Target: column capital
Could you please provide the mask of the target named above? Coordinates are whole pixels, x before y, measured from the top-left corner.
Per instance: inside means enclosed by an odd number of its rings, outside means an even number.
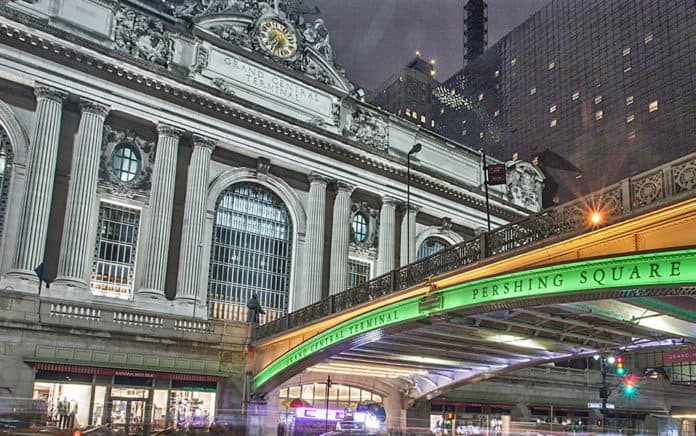
[[[333,180],[329,177],[325,175],[316,172],[312,172],[308,175],[308,179],[310,183],[310,184],[319,183],[326,185],[332,181]]]
[[[217,141],[211,138],[195,134],[194,133],[193,138],[193,143],[194,147],[202,147],[208,149],[211,153],[217,145]]]
[[[347,182],[339,180],[338,181],[337,179],[336,184],[337,191],[342,192],[348,192],[348,194],[350,194],[355,190],[356,186]]]
[[[92,113],[105,119],[110,111],[110,106],[90,100],[82,98],[80,98],[80,103],[79,103],[82,113]]]
[[[408,204],[404,203],[405,209],[406,209],[411,213],[416,213],[421,210],[421,206],[412,203]]]
[[[385,206],[396,206],[399,202],[396,198],[388,195],[386,195],[382,197],[382,204]]]
[[[157,123],[157,131],[160,135],[165,136],[169,136],[178,138],[182,136],[184,132],[184,130],[175,127],[165,123]]]
[[[62,104],[67,97],[68,93],[64,91],[58,89],[47,85],[37,84],[34,89],[35,96],[39,99],[46,99],[55,101]]]

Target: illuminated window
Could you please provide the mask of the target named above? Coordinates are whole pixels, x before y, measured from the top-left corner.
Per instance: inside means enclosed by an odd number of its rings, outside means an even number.
[[[654,100],[649,103],[649,112],[653,112],[658,110],[658,100]]]
[[[602,97],[601,95],[594,97],[594,103],[596,104],[600,104],[602,101]]]
[[[631,130],[628,134],[628,139],[630,140],[635,139],[636,135],[636,134],[635,130]]]
[[[482,101],[484,98],[484,93],[480,93],[478,97],[478,101]]]
[[[629,114],[626,119],[626,122],[629,123],[633,122],[635,118],[634,114]]]
[[[625,66],[623,72],[625,73],[630,72],[632,69],[632,67],[630,66]]]
[[[511,61],[511,65],[514,66],[516,65],[517,61],[516,57],[515,59],[514,57]]]
[[[480,139],[483,139],[485,135],[483,131],[482,130],[479,134]]]
[[[557,123],[557,121],[558,120],[554,119],[550,121],[550,127],[556,127]]]
[[[289,212],[280,198],[273,192],[259,184],[244,182],[227,187],[219,196],[216,205],[209,265],[207,297],[208,305],[208,315],[209,319],[245,321],[247,317],[247,303],[255,293],[266,313],[261,315],[261,323],[272,321],[286,314],[288,309],[292,250],[292,223]]]
[[[595,120],[599,120],[603,118],[603,111],[601,110],[599,110],[595,112]]]
[[[555,105],[553,105],[549,107],[549,113],[551,113],[556,112],[557,108],[557,106]]]
[[[425,115],[421,115],[420,118],[420,122],[425,123],[426,121],[426,117]]]
[[[138,153],[135,148],[128,144],[120,144],[115,149],[112,156],[113,172],[118,179],[123,182],[130,182],[137,176],[140,166],[140,159]]]
[[[651,33],[647,33],[644,38],[644,41],[646,44],[652,41],[653,39],[653,34]]]
[[[572,100],[577,100],[581,94],[577,91],[572,94]]]
[[[352,258],[349,258],[348,263],[348,269],[347,273],[348,275],[347,288],[350,289],[360,285],[361,284],[366,282],[370,280],[371,263],[369,262]]]
[[[498,70],[497,69],[494,73],[494,77],[497,78],[500,76],[500,71]]]
[[[551,70],[555,68],[555,62],[553,61],[548,64],[548,70]]]
[[[450,246],[450,244],[443,240],[439,238],[435,237],[429,237],[418,247],[417,254],[417,259],[421,259],[432,255]]]
[[[445,113],[445,109],[443,108],[440,109],[440,114],[444,114]]]
[[[537,89],[538,88],[534,87],[530,89],[530,95],[532,95],[536,94],[537,90]]]
[[[367,218],[361,213],[355,213],[352,220],[351,225],[353,239],[358,242],[364,242],[367,238],[369,229],[368,224]]]
[[[498,117],[500,114],[500,110],[495,110],[494,115],[496,117]]]
[[[626,97],[626,105],[630,105],[633,104],[634,101],[634,97],[633,96],[630,96]]]
[[[434,129],[435,125],[435,120],[431,120],[431,127],[433,127]]]
[[[626,56],[630,54],[631,52],[631,48],[629,47],[623,49],[623,56]]]
[[[411,110],[408,108],[406,108],[405,111],[405,115],[407,116],[411,116]]]
[[[412,118],[417,119],[418,119],[418,116],[416,111],[412,111]]]
[[[97,235],[92,269],[91,286],[93,294],[107,297],[125,299],[132,299],[137,240],[140,216],[139,210],[109,203],[103,202],[100,204],[97,228]]]

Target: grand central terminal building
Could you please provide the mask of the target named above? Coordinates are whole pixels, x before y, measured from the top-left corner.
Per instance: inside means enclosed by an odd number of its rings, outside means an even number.
[[[0,8],[0,171],[0,396],[30,400],[60,427],[140,422],[150,431],[176,425],[208,425],[220,410],[243,410],[248,399],[246,357],[250,333],[247,303],[255,294],[264,310],[261,325],[473,236],[488,226],[482,155],[361,101],[361,94],[336,65],[327,30],[321,19],[305,20],[294,2],[265,3],[247,0],[188,1],[167,12],[137,1],[79,0],[6,1]],[[507,162],[509,184],[490,188],[490,226],[499,226],[539,210],[542,175],[532,164],[516,160]],[[402,399],[397,387],[377,381],[356,380],[348,389],[360,398],[382,401],[392,410],[401,410]]]

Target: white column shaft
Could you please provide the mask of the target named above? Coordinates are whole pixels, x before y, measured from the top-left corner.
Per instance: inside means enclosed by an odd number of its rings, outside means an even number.
[[[380,224],[378,238],[378,243],[377,276],[384,274],[394,269],[395,263],[395,223],[396,219],[395,215],[396,205],[394,199],[385,196],[380,213]]]
[[[331,246],[331,262],[330,269],[329,290],[330,294],[336,294],[346,289],[347,285],[349,245],[350,240],[351,194],[353,187],[339,182],[336,198],[334,202],[332,235]]]
[[[181,132],[174,128],[161,124],[158,128],[159,134],[154,169],[153,169],[149,216],[149,230],[145,244],[146,250],[142,274],[141,288],[137,294],[147,294],[153,298],[165,298],[165,283],[172,217],[172,210],[174,197],[177,151]]]
[[[202,138],[194,137],[193,150],[188,171],[186,196],[183,223],[177,284],[176,300],[196,302],[201,300],[201,295],[196,295],[201,271],[202,248],[205,223],[206,200],[209,172],[209,166],[214,145],[211,141]]]
[[[416,257],[416,221],[417,209],[410,206],[404,215],[401,226],[401,248],[400,265],[404,266],[417,260]]]
[[[305,285],[303,303],[304,307],[320,300],[322,288],[322,277],[323,267],[324,247],[326,188],[328,179],[313,173],[310,177],[310,184],[308,204],[306,242],[304,265],[305,273]]]
[[[62,104],[66,94],[51,88],[43,87],[38,87],[35,91],[37,98],[37,106],[35,116],[36,122],[31,142],[31,147],[24,194],[19,232],[18,243],[14,258],[13,267],[17,274],[36,278],[33,271],[44,259],[45,244],[48,228],[48,223],[53,189],[62,113]]]
[[[78,136],[73,153],[65,219],[61,244],[57,282],[68,283],[86,289],[88,285],[87,272],[87,256],[93,255],[93,249],[87,246],[89,240],[90,222],[95,207],[99,165],[103,132],[104,121],[109,109],[104,106],[84,100],[81,104],[82,114],[78,130]]]

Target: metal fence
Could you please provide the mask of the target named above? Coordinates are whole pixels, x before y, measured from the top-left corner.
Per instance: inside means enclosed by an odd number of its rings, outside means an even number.
[[[480,235],[357,286],[319,301],[266,324],[256,327],[254,335],[255,340],[265,339],[285,331],[306,325],[320,319],[423,282],[429,277],[439,275],[489,257],[511,255],[553,239],[562,239],[592,230],[595,226],[589,218],[593,211],[600,211],[602,225],[617,222],[690,197],[696,193],[696,152],[684,157],[615,184],[576,200],[540,212]]]

